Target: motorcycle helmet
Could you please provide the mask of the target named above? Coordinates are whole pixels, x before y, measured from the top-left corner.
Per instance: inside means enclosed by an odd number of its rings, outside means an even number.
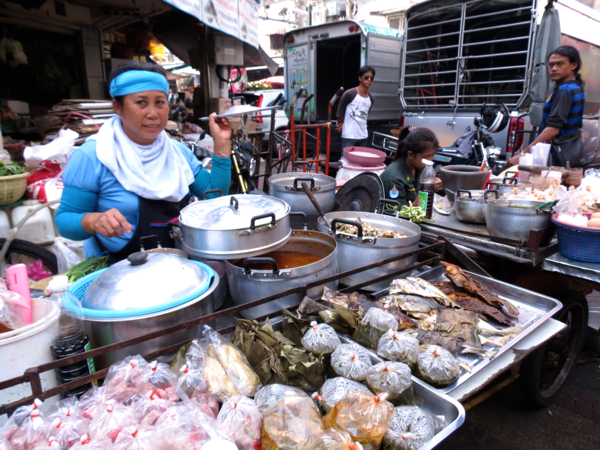
[[[505,105],[499,105],[501,106],[495,105],[485,106],[481,112],[481,123],[489,132],[493,133],[501,131],[507,126],[509,118],[509,114],[508,110]]]

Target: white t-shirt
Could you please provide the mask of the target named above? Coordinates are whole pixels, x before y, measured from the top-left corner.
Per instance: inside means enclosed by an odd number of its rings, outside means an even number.
[[[342,134],[342,138],[349,139],[363,139],[368,137],[367,122],[368,114],[373,104],[371,93],[366,97],[362,97],[355,88],[345,92],[340,101],[340,107],[338,113],[345,105],[345,110]]]

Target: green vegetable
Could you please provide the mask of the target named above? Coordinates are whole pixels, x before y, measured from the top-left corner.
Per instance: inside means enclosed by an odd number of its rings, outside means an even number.
[[[93,259],[89,259],[75,265],[66,271],[65,275],[69,277],[69,282],[74,282],[87,275],[102,269],[108,267],[108,256],[102,256],[102,257]]]
[[[426,219],[426,213],[418,206],[413,206],[409,200],[409,206],[404,205],[400,210],[399,217],[405,218],[414,223],[429,222],[434,222],[430,219]]]
[[[8,176],[20,174],[25,173],[25,171],[24,167],[23,167],[18,164],[13,162],[9,163],[4,163],[0,162],[0,177],[4,176]]]

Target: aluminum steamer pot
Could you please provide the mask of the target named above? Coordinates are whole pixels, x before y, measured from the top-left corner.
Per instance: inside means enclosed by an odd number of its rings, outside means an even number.
[[[329,234],[334,237],[338,244],[338,261],[340,273],[347,271],[417,250],[422,231],[419,226],[408,221],[393,216],[359,211],[340,211],[326,214],[325,216],[331,224],[333,228],[328,228],[320,216],[317,223],[319,231]],[[416,262],[417,256],[415,255],[408,258],[398,260],[383,266],[342,278],[339,282],[348,286],[353,286],[410,266]],[[362,228],[357,219],[381,229],[400,232],[407,237],[401,238],[375,238],[362,236]],[[336,224],[341,220],[359,227],[359,236],[353,236],[334,231]],[[371,292],[388,288],[392,278],[401,278],[409,275],[403,274],[362,288]]]
[[[531,230],[538,230],[547,229],[552,227],[550,205],[547,209],[541,210],[534,209],[545,202],[511,199],[488,200],[486,216],[487,229],[490,235],[524,242],[529,240]],[[547,233],[546,240],[539,245],[546,245],[550,240],[553,233]]]
[[[306,182],[325,214],[333,210],[335,202],[335,195],[336,179],[332,177],[322,174],[310,173],[288,173],[273,175],[268,180],[269,190],[269,194],[284,201],[290,205],[291,211],[298,212],[303,212],[308,215],[317,215],[318,212],[303,190],[301,184],[302,182]]]
[[[337,244],[334,239],[322,233],[312,231],[294,230],[290,239],[279,251],[269,253],[259,258],[251,258],[235,261],[225,261],[230,295],[235,305],[241,305],[276,294],[283,291],[338,274]],[[240,312],[245,319],[253,319],[297,305],[302,301],[302,294],[295,294]],[[323,292],[323,285],[308,290],[307,295],[314,300],[320,299]],[[335,281],[324,285],[329,288],[335,290],[339,284]],[[310,261],[319,260],[306,264],[308,256]]]
[[[239,196],[226,196],[213,199],[194,202],[181,211],[179,223],[173,230],[177,246],[189,254],[192,259],[221,260],[258,256],[283,246],[291,237],[291,229],[289,217],[290,207],[283,200],[263,195],[241,195]]]
[[[503,178],[492,178],[488,184],[487,182],[486,189],[492,190],[498,190],[499,195],[502,196],[506,194],[514,194],[516,189],[517,192],[521,192],[528,188],[532,187],[532,182],[530,181],[519,180],[518,178],[510,177],[505,177]]]
[[[459,189],[455,197],[454,208],[457,219],[462,222],[484,224],[487,207],[488,192],[493,192],[498,199],[498,191],[465,190]]]

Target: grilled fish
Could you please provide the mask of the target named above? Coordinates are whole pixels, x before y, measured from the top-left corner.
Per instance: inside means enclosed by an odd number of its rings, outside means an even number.
[[[505,307],[509,316],[516,318],[519,314],[519,310],[511,303],[490,292],[488,288],[481,283],[475,280],[465,273],[462,269],[455,265],[447,263],[442,261],[441,264],[446,270],[446,275],[453,283],[480,298],[490,305],[498,308]]]
[[[443,305],[441,306],[458,308],[458,306],[447,296],[437,288],[426,281],[415,277],[408,277],[405,279],[396,279],[391,283],[389,291],[390,294],[412,294],[430,298]]]

